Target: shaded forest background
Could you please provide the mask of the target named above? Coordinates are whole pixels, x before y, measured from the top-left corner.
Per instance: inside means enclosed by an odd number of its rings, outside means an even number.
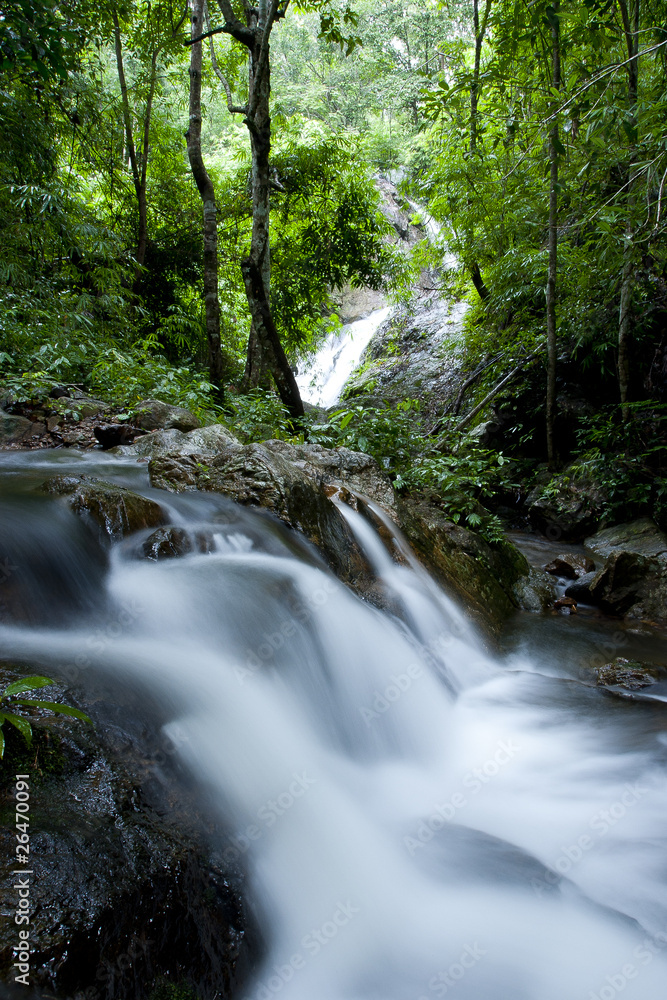
[[[216,195],[220,364],[214,370],[204,291],[205,263],[202,199],[192,174],[185,135],[191,122],[192,7],[162,2],[49,4],[5,3],[0,21],[0,356],[3,390],[10,405],[43,398],[59,386],[76,386],[129,406],[148,396],[187,406],[206,418],[239,421],[251,437],[255,425],[282,437],[310,432],[312,439],[361,447],[383,460],[400,487],[432,491],[470,526],[494,527],[476,505],[562,476],[603,487],[608,509],[620,517],[647,510],[664,523],[667,509],[665,470],[667,387],[667,28],[662,0],[414,2],[307,2],[297,5],[214,4],[199,13],[209,36],[201,40],[201,155]],[[240,264],[253,254],[253,166],[247,113],[253,76],[247,48],[222,29],[232,15],[245,23],[271,16],[270,311],[289,365],[303,365],[337,324],[334,293],[348,285],[382,289],[414,310],[416,276],[426,268],[443,294],[469,299],[464,335],[472,408],[512,374],[506,388],[491,398],[475,418],[495,417],[496,435],[481,446],[447,400],[437,425],[420,424],[418,398],[390,411],[349,406],[293,424],[271,363],[252,363],[253,314]],[[380,209],[379,176],[387,177],[442,225],[440,240],[424,240],[408,255],[387,240],[391,227]],[[448,252],[459,260],[454,271],[442,267]]]

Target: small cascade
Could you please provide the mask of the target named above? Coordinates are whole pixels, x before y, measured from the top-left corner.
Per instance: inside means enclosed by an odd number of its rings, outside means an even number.
[[[345,383],[359,363],[363,352],[376,332],[392,313],[392,307],[387,306],[373,311],[366,317],[345,325],[339,330],[329,335],[308,368],[297,376],[297,382],[303,399],[308,402],[326,408],[331,407],[337,403]]]
[[[297,553],[273,522],[214,495],[163,496],[188,531],[211,539],[212,544],[160,562],[138,558],[135,543],[115,546],[104,573],[76,533],[63,536],[56,499],[40,495],[21,551],[21,526],[13,524],[15,564],[70,546],[67,573],[91,587],[99,579],[99,602],[75,601],[74,613],[57,626],[47,618],[18,622],[3,613],[0,640],[5,655],[65,674],[102,618],[130,604],[137,611],[110,644],[88,652],[92,670],[160,692],[185,767],[209,792],[210,807],[231,833],[219,848],[244,865],[265,943],[265,957],[240,995],[245,1000],[418,1000],[449,996],[464,1000],[602,1000],[622,992],[624,1000],[663,1000],[667,971],[667,781],[663,735],[642,704],[621,718],[600,692],[562,677],[541,675],[527,653],[514,659],[511,671],[488,654],[460,609],[428,578],[380,507],[370,505],[385,541],[362,514],[346,509],[345,515],[391,602],[384,612],[358,598],[327,571]]]

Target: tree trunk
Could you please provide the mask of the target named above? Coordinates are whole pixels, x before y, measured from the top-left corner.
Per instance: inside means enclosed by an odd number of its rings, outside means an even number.
[[[150,119],[155,80],[156,63],[157,53],[153,56],[150,96],[147,105],[147,113],[144,120],[144,144],[141,170],[140,170],[133,133],[131,108],[129,104],[128,89],[125,75],[120,25],[115,5],[112,9],[114,29],[114,43],[118,76],[121,93],[121,100],[128,155],[137,199],[139,218],[136,257],[137,264],[142,267],[145,259],[148,229],[147,223],[146,175],[148,155],[148,136],[150,129]]]
[[[477,146],[479,122],[478,114],[479,84],[482,48],[487,26],[492,0],[486,0],[481,26],[479,18],[479,0],[473,0],[473,21],[475,40],[474,62],[473,73],[470,91],[470,150],[473,155],[471,166],[473,170],[475,166],[474,156],[477,152]],[[488,298],[490,293],[482,278],[478,262],[474,260],[471,266],[470,271],[473,284],[482,300]]]
[[[248,384],[258,384],[262,374],[257,369],[260,353],[270,370],[282,400],[295,420],[303,415],[303,405],[295,379],[282,346],[271,314],[270,295],[271,264],[269,235],[270,215],[270,179],[269,160],[271,145],[271,121],[269,112],[270,80],[269,38],[276,18],[284,15],[284,10],[279,14],[279,0],[259,0],[257,8],[245,3],[246,25],[236,16],[230,0],[217,0],[225,21],[224,31],[248,48],[249,56],[249,86],[247,107],[243,109],[232,106],[227,84],[228,106],[233,113],[244,111],[244,120],[250,135],[252,166],[251,176],[253,217],[250,255],[241,265],[252,321],[246,370]]]
[[[556,411],[556,375],[557,355],[556,302],[557,289],[556,285],[558,240],[557,226],[558,222],[558,119],[554,118],[549,140],[550,176],[548,252],[548,275],[546,297],[547,341],[547,374],[546,419],[547,455],[550,469],[554,469],[556,464],[556,452],[554,434]],[[558,91],[561,85],[559,3],[555,3],[551,22],[552,44],[553,88]],[[554,115],[559,102],[551,101],[552,112]]]
[[[639,61],[638,57],[639,45],[639,24],[640,0],[634,0],[634,9],[631,14],[626,0],[619,0],[628,57],[628,103],[631,116],[633,139],[629,151],[630,164],[628,171],[627,205],[628,213],[625,236],[619,314],[618,351],[618,377],[622,416],[623,421],[627,422],[630,417],[629,401],[631,373],[630,358],[630,337],[632,310],[633,246],[633,225],[632,216],[635,199],[634,192],[634,169],[632,164],[638,139],[638,119],[637,110]]]
[[[249,259],[241,264],[251,314],[253,330],[250,338],[246,370],[249,384],[262,384],[262,361],[267,364],[275,381],[281,399],[293,417],[303,416],[303,407],[298,387],[279,339],[271,313],[270,298],[271,264],[269,234],[270,212],[270,173],[271,121],[269,112],[270,82],[268,44],[260,41],[261,35],[250,53],[250,69],[249,108],[254,108],[254,115],[245,119],[250,135],[252,166],[251,176],[253,224]],[[261,295],[257,286],[257,280],[261,280]]]
[[[264,284],[264,276],[258,264],[251,258],[246,258],[241,265],[248,300],[254,325],[263,354],[267,359],[281,399],[294,421],[298,423],[305,413],[294,375],[288,363],[272,318]]]
[[[204,163],[201,150],[201,130],[202,124],[201,95],[202,42],[198,41],[191,46],[189,113],[189,127],[186,133],[188,155],[192,173],[203,203],[204,276],[203,276],[209,376],[221,396],[225,379],[228,373],[221,347],[220,330],[220,314],[218,294],[217,211],[214,187]],[[204,0],[192,0],[192,38],[198,38],[203,32],[203,12]]]

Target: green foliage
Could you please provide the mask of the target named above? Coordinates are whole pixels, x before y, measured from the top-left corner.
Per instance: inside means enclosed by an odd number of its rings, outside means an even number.
[[[255,389],[244,395],[228,394],[225,407],[230,414],[230,423],[247,443],[271,439],[284,439],[292,435],[290,417],[287,409],[274,393],[259,389]]]
[[[602,515],[607,522],[620,522],[649,514],[663,527],[667,529],[667,404],[640,402],[630,406],[632,418],[629,423],[623,424],[619,406],[605,408],[595,415],[585,419],[578,433],[580,454],[569,470],[572,476],[593,482],[603,498]]]
[[[454,453],[419,457],[394,483],[397,488],[417,490],[439,503],[449,519],[479,533],[490,543],[500,543],[504,537],[502,524],[498,517],[485,510],[481,502],[493,497],[506,483],[506,460],[503,455],[491,450],[468,445],[462,442]]]
[[[38,675],[34,675],[8,684],[0,695],[0,758],[4,757],[5,743],[4,724],[8,723],[18,730],[28,745],[32,743],[33,732],[29,720],[35,709],[73,717],[92,724],[90,718],[80,710],[61,704],[22,697],[23,693],[54,684],[51,679]]]
[[[158,982],[149,995],[149,1000],[198,1000],[197,994],[194,988],[185,982],[174,983],[164,979]]]
[[[309,440],[327,447],[346,447],[369,454],[384,468],[393,473],[404,468],[423,445],[419,416],[419,402],[415,400],[405,400],[391,407],[344,406],[327,415],[326,422],[312,422],[309,428]]]
[[[90,390],[107,396],[124,406],[129,406],[152,395],[166,402],[186,407],[201,416],[217,409],[215,387],[202,375],[188,367],[173,367],[165,358],[151,352],[149,344],[144,343],[133,349],[122,352],[113,346],[100,352],[92,368],[90,379]]]

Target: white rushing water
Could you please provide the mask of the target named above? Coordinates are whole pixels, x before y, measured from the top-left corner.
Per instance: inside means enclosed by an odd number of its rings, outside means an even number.
[[[303,399],[307,402],[326,408],[333,406],[339,399],[345,383],[359,363],[363,352],[373,336],[382,324],[392,313],[392,307],[388,306],[371,312],[368,316],[345,325],[341,329],[330,334],[311,363],[296,379]]]
[[[225,860],[248,868],[253,901],[267,945],[267,956],[239,996],[244,1000],[378,1000],[615,1000],[664,1000],[667,977],[667,813],[664,722],[656,726],[651,706],[627,706],[624,714],[598,690],[542,673],[541,663],[524,656],[507,667],[489,657],[462,612],[417,565],[397,565],[370,524],[351,510],[345,513],[388,595],[391,612],[377,611],[309,560],[295,557],[288,533],[252,512],[210,495],[173,496],[150,491],[182,526],[213,531],[216,551],[153,563],[136,559],[136,538],[115,547],[103,592],[111,622],[128,603],[138,610],[119,636],[96,654],[97,669],[163,692],[175,741],[194,778],[212,790],[213,802],[231,833],[220,849]],[[59,628],[2,625],[0,639],[6,655],[41,660],[57,671],[90,647],[89,636],[100,620],[84,604]],[[39,552],[65,542],[55,500],[43,499],[20,544],[39,521]],[[72,554],[66,568],[73,586],[89,587],[85,553]],[[116,473],[127,478],[127,462]]]

